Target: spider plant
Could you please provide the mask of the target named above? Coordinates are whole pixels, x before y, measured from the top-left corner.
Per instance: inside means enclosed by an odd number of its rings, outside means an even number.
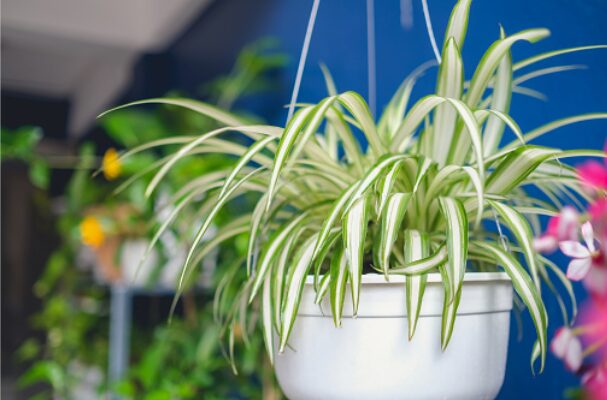
[[[444,349],[451,338],[466,271],[504,271],[510,276],[521,307],[527,307],[538,334],[531,360],[533,366],[538,358],[543,369],[546,350],[547,315],[541,295],[542,282],[559,297],[552,280],[560,281],[575,304],[570,284],[560,270],[537,254],[532,247],[533,231],[539,228],[539,216],[554,215],[560,197],[586,198],[573,169],[559,160],[571,157],[590,156],[605,157],[603,152],[588,150],[565,150],[535,145],[531,142],[557,128],[582,121],[607,118],[607,113],[585,114],[562,119],[524,133],[509,114],[512,93],[536,94],[521,84],[535,77],[569,69],[570,65],[519,73],[538,62],[562,54],[607,46],[588,46],[552,51],[513,63],[510,50],[518,42],[536,42],[550,35],[547,29],[529,29],[508,36],[503,30],[478,63],[469,80],[465,80],[461,53],[466,35],[470,0],[460,0],[453,10],[445,36],[435,92],[410,105],[412,88],[428,65],[421,67],[404,80],[376,123],[364,98],[352,91],[338,94],[330,74],[324,70],[329,96],[316,104],[303,104],[284,127],[251,124],[206,104],[175,98],[153,99],[127,104],[161,103],[178,105],[213,118],[225,126],[203,134],[164,139],[129,150],[122,157],[163,145],[179,145],[179,149],[163,161],[145,192],[151,195],[165,175],[182,159],[216,152],[236,156],[234,168],[195,177],[174,199],[176,207],[157,233],[167,228],[185,204],[200,201],[201,224],[191,239],[191,246],[182,274],[178,294],[186,289],[197,265],[213,246],[233,236],[248,234],[248,255],[241,263],[248,276],[237,281],[238,294],[231,304],[223,289],[231,284],[223,281],[218,291],[218,320],[224,324],[233,344],[234,329],[253,326],[251,315],[261,312],[260,322],[270,359],[287,346],[307,277],[313,275],[317,302],[329,295],[335,325],[340,325],[345,295],[352,295],[353,313],[358,309],[362,274],[405,275],[410,338],[414,335],[428,273],[441,273],[445,293],[441,341]],[[226,203],[251,192],[258,198],[256,206],[235,217],[210,242],[200,243],[214,218]],[[532,195],[528,188],[537,187],[545,196]],[[509,229],[512,244],[502,234],[502,227]],[[503,135],[508,129],[514,134],[510,143]]]

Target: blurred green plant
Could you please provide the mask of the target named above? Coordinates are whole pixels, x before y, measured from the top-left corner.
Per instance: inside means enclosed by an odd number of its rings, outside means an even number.
[[[43,301],[43,308],[32,320],[32,325],[44,334],[44,340],[28,338],[17,352],[19,360],[33,364],[20,380],[22,387],[42,382],[50,385],[52,394],[67,399],[74,398],[74,389],[83,379],[74,369],[83,366],[96,368],[103,375],[96,389],[100,395],[111,389],[105,375],[108,352],[108,290],[87,270],[80,267],[83,249],[91,250],[97,259],[117,260],[120,244],[129,238],[152,238],[163,220],[157,216],[170,210],[163,205],[195,176],[226,169],[234,160],[224,155],[195,157],[176,165],[155,195],[147,200],[143,191],[153,176],[153,166],[164,159],[175,147],[133,156],[126,163],[118,162],[114,148],[108,150],[102,160],[97,157],[95,147],[88,142],[81,146],[73,174],[66,188],[56,226],[62,244],[50,258],[43,274],[34,287],[34,294]],[[234,376],[218,339],[224,333],[214,323],[211,308],[206,304],[188,311],[184,317],[175,316],[170,325],[157,327],[151,336],[144,331],[132,332],[139,339],[132,353],[132,365],[127,377],[112,388],[126,397],[152,399],[198,398],[213,399],[258,397],[262,386],[265,398],[278,398],[269,369],[261,367],[262,339],[256,336],[248,338],[248,345],[240,350],[242,371]],[[214,129],[218,125],[213,119],[185,111],[179,107],[168,105],[153,112],[138,110],[124,110],[100,119],[100,125],[119,148],[131,148],[153,140],[170,139],[174,134]],[[273,76],[287,61],[284,55],[276,52],[276,41],[262,40],[243,49],[230,73],[205,86],[207,97],[215,103],[234,107],[240,98],[265,92],[275,87]],[[11,132],[2,130],[2,160],[17,159],[29,164],[32,183],[42,188],[48,188],[51,165],[36,153],[36,146],[43,136],[38,128],[24,128]],[[199,200],[187,207],[171,227],[179,237],[185,236],[180,230],[191,231],[199,212]],[[226,243],[219,263],[226,263],[245,254],[247,238],[243,234]],[[100,176],[91,179],[91,171],[100,167],[105,179]],[[216,224],[229,219],[230,210],[226,209]],[[85,246],[87,233],[98,241]],[[83,220],[99,222],[87,228]],[[49,398],[49,392],[40,392],[38,398]],[[168,258],[161,254],[159,265]]]
[[[29,176],[33,185],[41,189],[47,189],[49,184],[50,176],[50,168],[48,162],[42,157],[37,154],[35,150],[42,138],[42,131],[37,127],[27,126],[12,130],[2,128],[0,136],[0,161],[17,160],[24,162],[29,167]]]

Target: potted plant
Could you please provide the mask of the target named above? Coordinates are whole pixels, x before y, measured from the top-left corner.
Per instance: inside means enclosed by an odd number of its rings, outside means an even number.
[[[527,308],[538,332],[530,363],[543,369],[547,345],[547,316],[541,293],[542,284],[553,290],[555,280],[570,288],[564,273],[543,260],[533,246],[540,216],[555,215],[557,207],[526,189],[534,185],[554,200],[561,192],[585,198],[575,170],[559,161],[569,157],[589,156],[606,157],[602,151],[561,149],[532,145],[533,140],[561,126],[586,120],[607,118],[604,112],[562,119],[524,134],[508,113],[513,91],[529,93],[518,85],[530,79],[556,70],[540,70],[512,79],[515,72],[558,54],[606,46],[589,46],[549,52],[513,64],[509,48],[521,41],[533,43],[550,35],[546,29],[530,29],[507,36],[504,31],[485,53],[469,81],[465,81],[461,53],[466,33],[470,0],[460,0],[454,8],[446,32],[435,93],[424,97],[408,108],[411,91],[422,70],[416,71],[402,83],[376,124],[363,97],[353,92],[337,93],[331,76],[325,72],[329,96],[316,104],[302,105],[284,128],[247,123],[225,111],[206,104],[175,98],[145,100],[126,105],[154,103],[178,105],[214,118],[225,126],[200,135],[170,139],[181,147],[159,167],[146,190],[151,194],[169,171],[191,155],[209,152],[236,155],[235,167],[218,174],[195,176],[177,204],[187,204],[194,196],[208,195],[201,207],[203,221],[195,236],[182,238],[192,244],[182,271],[178,295],[189,286],[199,260],[221,241],[248,231],[248,252],[242,264],[249,278],[236,282],[239,290],[221,318],[232,347],[236,328],[253,327],[257,311],[267,350],[285,395],[292,399],[495,398],[503,382],[514,287],[516,305]],[[212,242],[200,245],[215,216],[227,203],[243,195],[257,195],[256,207],[233,217]],[[168,142],[158,141],[134,148],[122,155],[123,159]],[[513,141],[502,144],[506,128],[513,132]],[[250,146],[232,139],[236,131]],[[366,140],[356,140],[360,131]],[[220,284],[218,298],[224,298]],[[508,229],[512,242],[503,233]]]

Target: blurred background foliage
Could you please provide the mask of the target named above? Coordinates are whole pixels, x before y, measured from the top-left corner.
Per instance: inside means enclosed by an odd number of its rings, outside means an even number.
[[[18,381],[21,387],[35,387],[33,398],[55,397],[77,399],[85,393],[107,394],[112,390],[126,398],[175,399],[280,398],[266,359],[261,338],[256,333],[235,351],[238,373],[232,370],[224,344],[225,330],[213,319],[212,290],[234,260],[245,255],[246,237],[240,236],[225,244],[214,261],[213,273],[185,295],[171,323],[167,323],[172,281],[158,281],[162,268],[174,255],[173,242],[161,240],[154,273],[148,273],[144,283],[132,282],[120,268],[120,248],[131,240],[150,240],[166,211],[163,202],[200,173],[225,168],[235,161],[227,157],[210,155],[191,157],[175,166],[156,195],[146,198],[143,191],[152,176],[150,167],[172,148],[137,154],[118,166],[119,176],[94,174],[115,151],[111,147],[102,159],[92,142],[82,142],[75,156],[55,156],[41,153],[39,147],[43,132],[37,127],[25,127],[14,130],[2,129],[2,163],[20,163],[26,166],[31,183],[37,188],[38,205],[53,216],[60,244],[49,258],[44,272],[33,288],[34,293],[41,301],[42,309],[31,318],[31,325],[39,334],[25,340],[14,356],[21,362],[31,365]],[[276,89],[275,75],[288,61],[274,39],[263,39],[244,48],[238,56],[232,70],[199,88],[204,100],[231,110],[243,117],[253,120],[262,119],[237,107],[239,100]],[[215,128],[215,122],[196,113],[170,106],[163,106],[153,110],[134,108],[116,111],[98,120],[116,148],[132,148],[141,144],[179,134],[198,134]],[[138,284],[142,293],[162,287],[164,295],[156,301],[154,315],[150,317],[149,306],[143,325],[133,324],[129,371],[122,381],[109,383],[106,375],[108,354],[109,290],[111,284]],[[64,193],[55,199],[47,192],[51,172],[55,168],[74,170]],[[85,218],[99,222],[101,242],[86,245]],[[176,229],[191,229],[198,208],[193,205],[181,215]],[[139,181],[121,190],[120,184],[140,175]],[[178,91],[172,91],[166,96],[183,96]]]

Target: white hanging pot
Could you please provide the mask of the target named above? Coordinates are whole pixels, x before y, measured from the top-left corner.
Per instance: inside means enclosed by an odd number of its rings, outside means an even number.
[[[364,399],[368,400],[397,399],[495,399],[504,381],[513,293],[511,281],[505,273],[466,273],[452,338],[445,351],[441,351],[441,326],[444,291],[440,274],[429,274],[416,332],[412,340],[408,341],[404,280],[403,276],[392,276],[387,283],[382,275],[363,275],[358,317],[353,318],[350,296],[346,296],[342,325],[339,329],[334,326],[327,295],[320,306],[313,303],[315,294],[311,277],[306,281],[298,315],[289,340],[289,345],[283,353],[276,353],[275,365],[278,381],[286,396],[292,400],[314,400]]]

